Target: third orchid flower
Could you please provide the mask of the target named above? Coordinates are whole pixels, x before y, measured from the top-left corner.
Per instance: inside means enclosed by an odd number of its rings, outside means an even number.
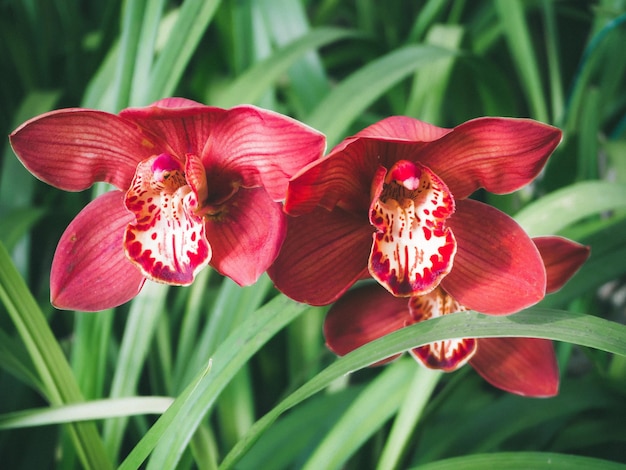
[[[424,345],[408,351],[416,360],[428,368],[451,372],[468,363],[486,380],[495,386],[508,392],[528,396],[539,397],[554,396],[558,392],[559,374],[552,341],[534,338],[503,337],[499,338],[457,338]],[[371,341],[412,324],[468,309],[439,287],[427,294],[404,299],[393,296],[378,286],[370,284],[358,287],[348,292],[331,307],[325,320],[324,331],[328,347],[337,354],[343,355]],[[588,257],[589,248],[560,237],[539,237],[532,239],[542,256],[547,274],[546,292],[551,293],[557,291],[575,273]]]

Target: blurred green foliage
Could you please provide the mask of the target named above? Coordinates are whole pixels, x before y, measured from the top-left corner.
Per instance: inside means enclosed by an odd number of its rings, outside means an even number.
[[[146,105],[163,96],[182,96],[212,105],[228,106],[248,102],[289,114],[327,133],[331,145],[371,123],[393,114],[406,114],[447,128],[483,115],[531,117],[563,128],[564,139],[538,180],[529,187],[507,196],[475,195],[513,215],[532,233],[559,233],[591,246],[593,255],[568,286],[545,300],[543,306],[561,309],[544,315],[555,322],[545,327],[547,337],[561,338],[558,349],[562,379],[560,396],[544,400],[523,399],[488,387],[472,370],[429,377],[406,357],[391,366],[345,374],[381,357],[378,347],[367,348],[360,357],[337,360],[325,348],[321,331],[324,309],[299,307],[276,295],[268,279],[243,289],[207,270],[190,289],[151,286],[129,305],[96,314],[58,312],[49,305],[48,277],[54,248],[64,228],[94,194],[65,194],[36,180],[20,165],[7,143],[0,157],[0,240],[10,254],[0,264],[6,282],[0,284],[0,463],[3,468],[107,468],[124,462],[125,468],[136,468],[152,453],[148,468],[215,468],[223,461],[238,468],[407,468],[432,462],[433,468],[531,467],[580,465],[584,468],[611,468],[626,463],[626,358],[622,353],[626,338],[626,6],[625,0],[413,0],[250,0],[118,1],[2,0],[0,4],[0,123],[5,136],[26,119],[54,108],[80,106],[116,112],[125,107]],[[122,409],[116,401],[95,401],[91,417],[117,416],[87,424],[26,427],[31,416],[66,403],[131,396],[164,396],[178,398],[159,422],[144,410]],[[534,326],[532,312],[520,316],[521,325],[493,323],[500,333]],[[436,334],[451,338],[459,320],[445,318]],[[60,409],[64,422],[85,418],[76,408]],[[383,339],[380,348],[392,350],[394,342]],[[557,323],[569,310],[573,320]]]

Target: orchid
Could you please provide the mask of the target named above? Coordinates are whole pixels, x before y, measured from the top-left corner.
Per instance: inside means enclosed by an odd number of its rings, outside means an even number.
[[[253,284],[275,259],[285,237],[286,219],[281,206],[289,179],[304,166],[322,156],[325,145],[325,136],[299,122],[274,112],[246,105],[227,110],[203,105],[183,98],[167,98],[143,108],[128,108],[116,115],[96,110],[75,108],[53,111],[29,120],[12,133],[10,138],[13,149],[26,168],[44,182],[66,191],[82,191],[97,182],[110,182],[116,189],[98,197],[82,210],[62,235],[54,256],[51,273],[51,301],[58,308],[91,311],[117,306],[133,298],[141,289],[146,279],[174,285],[189,285],[202,268],[208,265],[242,285]]]
[[[514,394],[537,397],[555,396],[558,392],[559,374],[552,341],[534,338],[507,337],[503,338],[463,338],[441,341],[410,349],[410,354],[425,367],[451,372],[468,363],[487,381],[496,387]],[[401,298],[393,296],[375,284],[358,287],[348,292],[331,307],[325,320],[324,329],[327,345],[335,353],[343,355],[367,343],[406,326],[433,318],[468,309],[440,287],[424,295]],[[589,248],[563,238],[555,237],[541,237],[533,239],[543,258],[547,274],[547,293],[555,292],[574,274],[589,256]],[[396,358],[385,359],[380,364]]]
[[[326,305],[336,300],[358,280],[372,277],[396,297],[423,296],[440,286],[456,300],[471,309],[490,314],[508,314],[537,303],[545,294],[545,269],[537,248],[526,233],[511,217],[489,205],[467,198],[479,188],[498,194],[513,192],[532,181],[538,174],[561,139],[561,132],[556,128],[529,119],[483,118],[471,120],[452,129],[440,128],[409,117],[393,116],[370,126],[336,146],[327,157],[309,164],[290,181],[285,208],[290,217],[287,237],[279,255],[269,272],[278,289],[293,299],[315,305]]]

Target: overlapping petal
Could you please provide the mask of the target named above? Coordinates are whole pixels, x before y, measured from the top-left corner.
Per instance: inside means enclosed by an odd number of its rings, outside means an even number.
[[[391,168],[395,163],[401,160],[413,161],[420,147],[427,144],[418,144],[403,142],[388,142],[377,139],[362,138],[354,139],[340,151],[334,150],[327,157],[304,168],[290,183],[284,209],[291,215],[300,215],[309,212],[318,205],[329,210],[336,206],[355,213],[362,212],[366,217],[371,201],[372,182],[379,167]]]
[[[471,365],[483,378],[496,387],[511,393],[525,396],[538,397],[549,397],[554,396],[558,393],[559,381],[559,371],[553,346],[551,341],[542,339],[509,337],[505,338],[481,338],[477,352],[470,361]]]
[[[164,145],[157,139],[139,129],[131,123],[113,114],[94,110],[70,108],[50,112],[34,118],[24,123],[11,134],[10,140],[15,153],[29,171],[48,184],[67,191],[78,191],[86,189],[96,182],[101,181],[110,183],[122,190],[126,190],[130,184],[137,165],[140,161],[164,150]]]
[[[289,179],[303,167],[321,157],[325,149],[325,137],[319,132],[300,122],[277,113],[249,105],[232,107],[215,125],[201,155],[209,174],[214,170],[226,175],[234,174],[241,178],[242,187],[264,187],[273,200],[282,201],[285,197]]]
[[[452,271],[443,279],[441,286],[460,303],[470,309],[496,315],[513,313],[535,304],[544,297],[546,286],[546,274],[544,264],[536,246],[520,226],[511,218],[502,212],[492,207],[474,200],[457,201],[457,210],[448,222],[457,240],[457,251]]]
[[[145,280],[138,268],[126,258],[121,244],[125,226],[132,221],[133,217],[124,206],[124,192],[112,191],[99,197],[86,206],[70,224],[62,236],[57,247],[52,265],[50,286],[52,304],[61,309],[87,311],[96,311],[114,307],[123,304],[138,294]]]
[[[532,239],[539,251],[546,268],[547,278],[546,292],[551,293],[558,290],[571,278],[587,259],[590,253],[589,247],[577,243],[563,237],[551,236],[537,237]]]
[[[561,131],[554,127],[529,119],[497,118],[486,117],[472,120],[458,126],[451,132],[430,144],[421,151],[419,157],[420,162],[433,170],[438,176],[444,180],[457,200],[465,198],[481,187],[492,193],[500,194],[512,192],[526,185],[538,175],[552,152],[561,141]]]
[[[431,142],[436,140],[451,132],[452,129],[443,128],[406,116],[390,116],[367,127],[356,134],[355,137],[367,137],[386,140],[402,140],[416,143],[421,142]]]
[[[227,115],[228,111],[224,109],[207,106],[190,100],[178,98],[169,98],[157,102],[147,107],[125,109],[120,112],[120,116],[155,135],[168,143],[171,153],[181,158],[188,154],[194,154],[200,156],[210,135],[214,132],[217,123]]]
[[[355,349],[383,336],[406,326],[407,320],[409,315],[407,299],[394,297],[375,284],[355,288],[344,295],[331,307],[325,319],[324,326],[324,334],[326,343],[330,350],[339,355],[344,355]],[[392,359],[393,357],[379,363],[380,364]]]
[[[213,250],[212,266],[241,285],[249,285],[257,281],[260,275],[267,270],[278,254],[284,240],[287,221],[280,204],[273,201],[263,188],[259,188],[237,192],[219,214],[215,214],[205,220],[206,236]]]
[[[368,273],[366,262],[372,243],[372,228],[357,217],[340,209],[329,211],[319,208],[306,216],[289,218],[288,223],[287,237],[278,257],[268,272],[277,287],[288,296],[298,301],[314,305],[326,305],[336,300],[354,283]]]

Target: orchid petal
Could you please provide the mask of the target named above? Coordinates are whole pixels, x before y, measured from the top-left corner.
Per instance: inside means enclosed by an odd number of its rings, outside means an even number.
[[[10,137],[12,147],[26,168],[40,179],[57,188],[69,191],[78,191],[86,189],[96,182],[101,181],[110,183],[123,191],[129,187],[137,165],[140,161],[164,150],[164,145],[129,122],[115,115],[95,110],[73,108],[54,111],[41,115],[26,122],[13,132]]]
[[[360,138],[352,140],[340,150],[334,150],[327,157],[304,168],[289,184],[289,190],[285,204],[285,209],[289,215],[300,215],[311,211],[318,205],[331,211],[336,205],[348,211],[367,213],[371,202],[370,192],[373,179],[380,165],[389,169],[400,160],[415,160],[415,156],[419,149],[426,145],[402,142],[387,142],[376,139]]]
[[[312,305],[327,305],[338,299],[346,290],[367,273],[367,258],[371,247],[372,227],[360,218],[339,209],[330,212],[324,209],[319,208],[312,213],[298,217],[289,218],[287,237],[278,257],[268,272],[277,288],[292,299]]]
[[[453,131],[427,146],[419,155],[419,161],[433,170],[440,178],[444,180],[457,200],[464,199],[480,187],[497,194],[510,193],[526,185],[536,177],[545,164],[549,156],[561,140],[561,131],[554,127],[528,119],[496,118],[478,118],[457,126]]]
[[[124,247],[130,260],[136,264],[146,277],[158,282],[176,285],[187,285],[193,282],[196,274],[207,265],[211,257],[211,249],[205,237],[203,218],[194,214],[198,207],[196,196],[191,187],[186,184],[182,163],[167,154],[161,154],[139,164],[133,184],[126,194],[126,206],[135,216],[135,221],[128,225],[124,237]]]
[[[430,142],[438,139],[451,132],[452,129],[442,128],[410,117],[402,116],[390,116],[369,126],[357,133],[355,137],[366,137],[389,140],[404,140],[414,142]]]
[[[158,136],[170,145],[171,153],[182,159],[185,155],[190,154],[200,155],[209,137],[216,127],[218,122],[226,116],[227,110],[208,106],[181,98],[171,98],[158,101],[149,107],[129,108],[121,111],[119,115]]]
[[[163,98],[151,104],[149,108],[153,107],[173,109],[178,108],[194,108],[199,106],[201,107],[205,107],[205,105],[190,99],[179,97],[170,97],[166,98]]]
[[[484,313],[496,315],[513,313],[535,304],[545,296],[546,276],[544,265],[540,255],[535,245],[521,227],[510,217],[497,209],[474,200],[456,200],[456,213],[447,220],[457,240],[457,250],[452,271],[442,281],[441,286],[460,303],[468,308]]]
[[[232,108],[216,123],[201,155],[210,175],[214,172],[218,175],[236,175],[241,178],[241,184],[245,187],[264,187],[273,200],[280,201],[285,199],[289,179],[306,165],[322,157],[325,149],[325,139],[324,135],[300,122],[277,113],[248,105]]]
[[[406,299],[396,298],[376,284],[371,283],[349,291],[338,300],[329,310],[324,322],[324,334],[328,348],[338,355],[342,356],[362,346],[387,334],[405,327],[408,317],[408,308]],[[377,365],[387,362],[397,356],[381,361]]]
[[[203,105],[185,99],[170,99],[159,101],[150,107],[126,109],[119,114],[126,119],[131,120],[168,142],[176,155],[181,156],[191,153],[201,156],[209,179],[221,179],[236,180],[243,186],[249,188],[263,186],[275,201],[284,200],[289,179],[304,166],[321,157],[325,148],[325,137],[317,131],[295,120],[274,112],[249,105],[240,106],[228,110]]]
[[[221,273],[229,277],[242,286],[254,284],[260,276],[276,259],[285,237],[287,222],[280,204],[273,201],[261,187],[255,189],[241,189],[223,205],[222,212],[206,217],[206,225],[207,237],[213,249],[211,265]]]
[[[508,337],[504,338],[483,338],[479,340],[478,351],[469,362],[483,378],[494,386],[508,392],[524,396],[537,397],[552,397],[558,393],[559,381],[559,372],[552,342],[544,339]]]
[[[547,277],[547,283],[546,290],[548,294],[558,290],[571,278],[587,259],[590,253],[590,248],[577,243],[562,237],[550,236],[544,237],[536,237],[532,239],[539,251],[545,265]]]
[[[445,225],[445,220],[454,212],[454,202],[444,183],[427,168],[403,159],[392,167],[376,190],[370,213],[370,221],[377,230],[373,237],[373,243],[369,261],[369,269],[372,276],[394,295],[399,296],[421,295],[429,292],[438,285],[442,278],[450,272],[457,244],[452,233]],[[375,182],[385,174],[385,168],[381,167]]]
[[[124,229],[133,218],[123,205],[124,194],[119,191],[112,191],[100,196],[85,207],[69,225],[59,241],[52,264],[50,285],[52,305],[60,309],[86,311],[97,311],[115,307],[124,303],[136,296],[143,286],[145,280],[141,273],[124,255],[122,244]]]

